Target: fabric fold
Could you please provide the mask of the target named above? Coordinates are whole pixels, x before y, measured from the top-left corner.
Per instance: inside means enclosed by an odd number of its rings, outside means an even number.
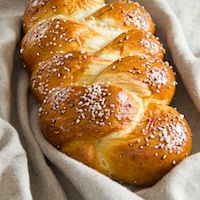
[[[18,199],[23,199],[32,200],[32,193],[31,195],[29,176],[28,170],[27,157],[25,152],[21,145],[18,135],[15,129],[11,126],[5,121],[1,119],[0,120],[0,175],[0,193],[1,199],[5,200]]]

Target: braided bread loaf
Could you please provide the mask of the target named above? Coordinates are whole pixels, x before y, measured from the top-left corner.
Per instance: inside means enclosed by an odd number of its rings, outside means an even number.
[[[41,129],[45,138],[62,152],[72,157],[116,180],[135,185],[152,185],[161,178],[175,165],[189,155],[191,148],[191,131],[184,117],[173,108],[168,106],[175,92],[175,77],[170,65],[162,60],[165,52],[163,47],[158,38],[154,36],[155,26],[150,16],[144,8],[137,3],[122,1],[107,4],[102,0],[30,0],[24,16],[24,29],[26,34],[22,42],[21,52],[25,65],[31,74],[30,87],[41,105],[39,112]]]

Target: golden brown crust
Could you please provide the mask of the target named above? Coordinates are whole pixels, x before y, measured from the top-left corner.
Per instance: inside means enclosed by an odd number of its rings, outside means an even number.
[[[25,32],[26,32],[39,22],[52,17],[56,15],[60,15],[60,14],[64,15],[68,18],[71,18],[77,20],[81,17],[80,16],[84,18],[86,16],[95,11],[104,5],[104,0],[52,0],[39,0],[41,1],[35,0],[29,0],[29,2],[24,15],[24,28]]]
[[[109,59],[113,61],[127,56],[140,55],[148,55],[162,59],[163,59],[165,51],[162,44],[159,41],[159,39],[150,33],[147,33],[141,30],[137,29],[133,29],[120,35],[115,39],[99,51],[97,54],[98,55],[104,58]]]
[[[111,85],[104,86],[100,85],[91,86],[87,86],[88,91],[80,87],[75,86],[71,88],[67,88],[54,90],[50,96],[43,103],[41,109],[41,125],[45,138],[66,154],[100,171],[116,180],[120,180],[130,184],[143,185],[152,185],[166,174],[170,169],[181,161],[184,157],[188,156],[191,150],[191,131],[184,117],[171,107],[160,104],[151,103],[146,107],[143,115],[141,111],[143,107],[138,110],[139,103],[137,98],[133,101],[133,96],[116,87]],[[103,96],[94,94],[96,90],[107,93]],[[105,107],[100,103],[101,108],[94,108],[97,103],[104,102]],[[123,94],[123,98],[119,99],[119,94]],[[98,96],[98,101],[93,100]],[[60,102],[55,95],[59,96]],[[86,110],[84,110],[86,104],[91,104],[86,106]],[[79,108],[79,104],[84,106]],[[116,116],[117,112],[121,114]],[[90,96],[93,92],[93,97]],[[81,90],[82,93],[77,92]],[[103,100],[104,96],[106,100]]]
[[[134,126],[136,117],[140,111],[141,107],[140,100],[129,93],[114,85],[107,85],[95,84],[91,86],[74,86],[62,88],[54,88],[44,100],[40,111],[41,119],[41,125],[43,133],[48,140],[55,145],[62,145],[67,143],[72,140],[99,138],[108,135],[113,132],[117,132],[125,129],[130,126]]]
[[[42,101],[51,89],[58,87],[62,87],[69,86],[75,83],[90,83],[94,76],[104,69],[110,62],[105,60],[98,57],[93,54],[89,54],[83,51],[78,52],[72,52],[61,54],[57,54],[50,58],[45,61],[39,63],[35,68],[37,68],[33,72],[31,76],[30,82],[30,86],[34,94],[39,101]]]
[[[160,59],[156,59],[144,55],[142,56],[129,56],[115,62],[109,66],[96,77],[94,79],[95,82],[103,82],[108,81],[125,89],[132,91],[145,100],[156,101],[161,102],[165,104],[169,104],[174,94],[175,90],[175,83],[176,85],[173,69],[172,71],[171,67],[168,62],[164,62]]]
[[[122,32],[129,30],[138,29],[140,29],[146,32],[150,32],[150,33],[154,34],[155,30],[155,26],[148,12],[141,6],[137,3],[130,1],[118,1],[109,4],[105,6],[90,16],[89,15],[86,19],[86,23],[91,26],[95,26],[95,25],[103,28],[104,29],[108,29],[119,30]]]
[[[136,128],[131,134],[122,137],[105,139],[102,143],[99,148],[102,152],[102,156],[109,167],[109,173],[114,179],[121,180],[129,184],[142,185],[152,185],[163,177],[169,170],[183,159],[190,154],[192,141],[190,129],[185,119],[174,109],[168,106],[156,104],[150,104],[141,121]]]
[[[59,147],[59,150],[71,157],[97,170],[102,173],[107,175],[106,163],[100,158],[98,156],[98,148],[96,148],[98,143],[98,141],[96,140],[89,140],[80,141],[76,140],[78,141],[69,142],[71,143],[65,145],[65,144],[61,146],[57,146],[58,149]]]
[[[41,129],[44,137],[60,151],[112,178],[123,182],[138,185],[152,185],[160,179],[174,166],[190,153],[192,142],[190,129],[184,117],[171,107],[167,106],[173,97],[175,89],[175,78],[171,66],[166,62],[162,61],[165,51],[162,45],[154,35],[155,26],[148,12],[139,4],[128,1],[118,1],[104,6],[104,0],[30,0],[24,16],[24,27],[26,34],[22,42],[21,52],[26,66],[31,73],[30,87],[41,105],[39,112]]]
[[[94,31],[83,24],[72,20],[68,20],[64,18],[60,17],[52,18],[42,22],[37,26],[30,30],[25,36],[22,42],[22,46],[21,51],[23,58],[25,64],[31,72],[34,70],[34,66],[40,62],[44,61],[53,55],[65,52],[85,50],[91,52],[92,52],[100,48],[106,43],[106,38],[100,34]]]
[[[95,147],[93,143],[90,144],[89,142],[85,141],[83,142],[75,142],[65,146],[63,145],[60,150],[62,151],[71,157],[81,162],[82,162],[87,165],[93,167],[91,168],[96,168],[98,165],[98,159],[96,157],[96,151]]]

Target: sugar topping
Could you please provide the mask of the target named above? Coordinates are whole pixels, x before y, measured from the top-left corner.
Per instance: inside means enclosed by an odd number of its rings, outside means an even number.
[[[45,6],[48,1],[49,0],[32,0],[31,2],[32,4],[30,5],[34,7],[41,6]]]
[[[85,119],[89,112],[90,117],[90,121],[95,123],[96,124],[101,125],[105,125],[105,120],[109,118],[110,117],[112,108],[115,105],[108,105],[106,101],[106,97],[110,95],[112,95],[111,94],[108,89],[108,86],[104,86],[103,88],[100,84],[94,84],[91,86],[87,86],[85,87],[85,91],[80,98],[80,102],[79,100],[78,105],[76,108],[76,111],[78,115],[77,120],[76,118],[76,123],[80,123],[82,119]]]
[[[137,75],[136,79],[140,78],[139,79],[150,87],[153,92],[160,93],[160,89],[164,86],[167,86],[167,88],[171,87],[169,81],[169,77],[168,72],[169,74],[168,68],[169,70],[169,64],[160,60],[151,59],[150,57],[146,57],[142,55],[140,55],[139,60],[141,59],[145,61],[146,62],[140,63],[140,61],[136,61],[139,63],[131,64],[130,66],[127,70],[127,72],[131,73],[133,75]],[[115,66],[111,68],[114,70],[118,67]],[[174,85],[175,85],[175,83],[171,83]]]
[[[76,39],[68,36],[67,37],[66,27],[66,23],[69,22],[65,19],[49,19],[44,22],[40,23],[34,30],[32,37],[33,42],[34,40],[34,45],[38,45],[40,49],[46,48],[51,49],[51,52],[55,48],[57,48],[57,52],[56,50],[55,53],[59,53],[59,47],[61,51],[63,46],[66,43],[70,43],[74,41]],[[65,41],[65,43],[64,43],[60,41]]]
[[[157,55],[155,54],[159,53],[159,48],[158,43],[155,42],[155,40],[143,39],[141,41],[142,47],[143,45],[146,49],[146,51],[153,55]]]
[[[146,71],[147,79],[144,80],[145,83],[149,83],[148,84],[157,88],[156,91],[157,92],[158,92],[160,88],[168,82],[167,74],[166,73],[164,69],[161,69],[157,67],[155,67],[151,69],[147,68],[146,67]]]
[[[40,114],[47,114],[50,112],[54,111],[60,114],[64,114],[69,108],[73,108],[74,111],[76,115],[75,119],[72,123],[72,125],[80,123],[85,120],[90,123],[101,126],[107,125],[111,125],[113,118],[120,124],[124,124],[125,122],[129,123],[134,116],[135,110],[134,106],[128,101],[128,97],[120,89],[117,95],[117,101],[112,98],[108,97],[112,95],[112,91],[110,87],[109,83],[105,84],[96,83],[92,85],[81,85],[81,86],[77,84],[69,87],[61,88],[54,88],[49,91],[49,95],[47,95],[43,102],[43,105],[48,104],[48,110],[44,109],[46,107],[41,107]],[[119,101],[121,103],[118,105]]]
[[[82,120],[87,119],[91,123],[102,126],[107,124],[110,125],[110,122],[106,122],[114,111],[115,106],[114,102],[109,104],[105,98],[111,95],[111,93],[109,89],[109,84],[104,84],[103,86],[97,83],[90,86],[88,85],[82,85],[84,91],[80,90],[76,91],[72,87],[58,88],[54,88],[49,91],[50,95],[50,100],[48,96],[44,99],[43,104],[50,104],[51,108],[50,110],[56,111],[60,114],[64,114],[66,111],[68,106],[69,107],[74,107],[77,114],[77,118],[75,119],[74,124],[79,124]],[[49,114],[45,111],[44,111],[42,107],[39,110],[39,115],[44,114]],[[72,100],[70,96],[73,92],[76,98]]]
[[[139,8],[134,9],[131,13],[129,10],[129,12],[122,10],[121,12],[125,15],[124,24],[128,26],[132,24],[133,24],[137,27],[146,31],[146,32],[149,31],[150,26],[147,20],[144,15]]]
[[[158,139],[159,143],[153,147],[157,149],[161,148],[164,149],[170,153],[176,152],[175,153],[179,154],[181,151],[182,147],[186,142],[187,136],[186,134],[187,130],[186,130],[184,122],[182,120],[181,116],[176,116],[169,113],[161,117],[153,118],[149,117],[147,120],[146,126],[142,129],[142,134],[146,136],[150,140],[159,138]],[[165,160],[166,156],[164,156]]]
[[[72,74],[68,75],[71,71],[71,67],[67,65],[66,64],[66,60],[72,58],[73,58],[74,54],[72,53],[68,53],[66,54],[60,55],[56,55],[52,57],[52,59],[48,62],[42,62],[40,63],[37,71],[32,75],[31,80],[31,88],[34,90],[38,91],[40,94],[47,95],[52,86],[51,85],[55,80],[55,78],[59,78],[60,80],[60,84],[56,86],[63,85],[63,80],[64,82],[67,78],[71,78],[69,79],[73,80],[73,76]]]
[[[49,100],[49,96],[45,96],[47,97],[43,100],[43,104],[50,104],[51,108],[50,110],[52,110],[58,112],[60,114],[64,114],[67,110],[66,104],[66,100],[70,95],[70,94],[74,92],[74,89],[70,87],[67,87],[63,88],[51,88],[53,89],[49,90],[49,93],[51,97]],[[39,115],[44,114],[48,114],[48,112],[42,109],[44,108],[40,107],[39,110]],[[73,106],[73,104],[71,104],[67,106]]]

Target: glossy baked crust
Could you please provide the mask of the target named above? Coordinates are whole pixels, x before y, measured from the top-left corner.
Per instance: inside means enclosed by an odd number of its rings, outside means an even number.
[[[45,138],[60,151],[81,162],[116,180],[135,185],[151,185],[155,183],[177,164],[190,154],[192,143],[191,131],[183,115],[173,108],[168,106],[172,99],[175,91],[176,83],[172,66],[168,62],[163,61],[165,51],[159,39],[154,35],[155,25],[147,11],[137,3],[129,1],[120,1],[107,4],[102,0],[60,0],[56,1],[50,0],[30,0],[24,15],[24,25],[25,35],[22,41],[21,52],[25,66],[31,74],[30,83],[30,88],[40,104],[39,113],[41,130]]]
[[[76,20],[80,20],[89,15],[97,10],[105,4],[104,0],[29,0],[24,16],[24,29],[26,32],[32,28],[33,26],[42,21],[46,19],[48,19],[56,15],[64,15],[68,18],[71,18]]]
[[[108,44],[99,51],[96,53],[101,57],[114,61],[120,58],[122,58],[128,56],[137,55],[141,56],[142,54],[147,55],[158,58],[163,59],[165,51],[162,44],[159,42],[159,38],[155,36],[148,32],[148,33],[145,32],[139,29],[132,29],[134,30],[127,31],[121,34]]]

